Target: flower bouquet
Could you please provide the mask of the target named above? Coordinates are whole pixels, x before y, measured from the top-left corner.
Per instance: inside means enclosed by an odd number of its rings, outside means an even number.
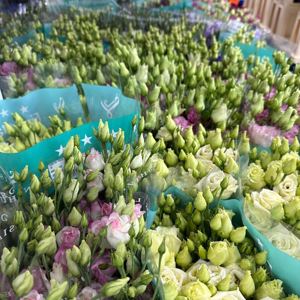
[[[222,299],[226,298],[235,299],[280,299],[285,297],[281,281],[271,278],[265,265],[268,255],[266,251],[259,252],[255,246],[253,240],[247,236],[246,226],[239,227],[239,221],[235,217],[233,212],[219,207],[212,209],[208,206],[213,200],[212,194],[207,193],[203,195],[200,191],[195,198],[183,208],[179,208],[178,203],[179,199],[174,198],[170,195],[165,196],[162,194],[159,199],[159,210],[149,233],[152,239],[150,254],[152,268],[160,270],[156,287],[162,285],[159,290],[163,299]],[[299,299],[294,294],[290,299]],[[158,291],[157,287],[154,292]]]

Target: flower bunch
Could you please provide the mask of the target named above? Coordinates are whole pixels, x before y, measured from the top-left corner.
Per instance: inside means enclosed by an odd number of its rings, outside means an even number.
[[[233,212],[220,208],[211,208],[213,198],[208,188],[205,193],[199,192],[192,202],[188,203],[185,207],[180,209],[180,203],[170,195],[161,195],[159,199],[159,211],[150,231],[152,242],[150,250],[150,256],[152,265],[160,270],[160,281],[163,286],[162,292],[165,299],[222,299],[226,298],[235,299],[262,299],[266,297],[273,299],[282,299],[284,295],[281,281],[272,279],[266,268],[267,251],[259,252],[256,248],[253,241],[247,235],[246,227],[237,227],[233,225]],[[160,244],[164,239],[166,244],[162,258],[158,259]]]
[[[14,153],[22,151],[33,146],[41,141],[52,137],[58,135],[75,127],[82,125],[83,121],[81,117],[77,118],[76,124],[72,124],[71,120],[67,116],[63,109],[60,111],[60,115],[56,115],[48,116],[50,123],[51,124],[47,127],[40,121],[36,119],[27,120],[18,113],[17,112],[12,114],[13,119],[15,123],[11,124],[4,122],[4,127],[6,131],[6,135],[1,137],[0,148],[0,152]]]
[[[273,244],[293,256],[299,257],[300,241],[297,236],[299,233],[299,220],[298,216],[299,204],[299,186],[298,177],[299,157],[298,153],[299,147],[299,142],[296,137],[290,146],[288,140],[284,138],[277,137],[272,140],[271,152],[263,151],[259,152],[257,148],[253,148],[250,153],[250,163],[243,175],[243,184],[246,202],[245,208],[251,222],[266,235]],[[289,228],[285,228],[284,224],[289,225]]]

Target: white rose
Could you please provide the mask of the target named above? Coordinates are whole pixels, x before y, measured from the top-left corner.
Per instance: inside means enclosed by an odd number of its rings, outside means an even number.
[[[209,284],[210,283],[214,285],[217,285],[220,281],[226,277],[227,273],[226,269],[225,268],[220,266],[216,266],[210,263],[200,259],[188,269],[186,273],[187,273],[188,279],[190,281],[196,281],[197,279],[196,274],[197,270],[201,267],[202,264],[206,264],[207,265],[210,276]]]
[[[187,277],[187,275],[183,270],[176,268],[172,268],[165,266],[162,271],[161,274],[161,279],[163,284],[170,280],[174,282],[175,282],[178,287],[178,291],[182,286]]]
[[[114,212],[108,217],[107,224],[107,240],[111,247],[116,249],[119,243],[124,243],[126,244],[130,239],[129,233],[128,232],[131,226],[130,220],[130,216],[124,215],[120,216],[118,213]]]
[[[265,233],[266,236],[273,245],[282,251],[293,257],[300,258],[300,240],[291,232],[281,224],[278,224],[278,225],[270,229],[266,232]]]
[[[201,157],[197,159],[199,160],[197,161],[200,161],[203,165],[206,171],[209,173],[211,172],[220,170],[212,161]]]
[[[228,186],[222,193],[220,199],[227,199],[231,197],[233,193],[235,193],[238,187],[237,182],[238,181],[231,176],[232,175],[226,174],[220,170],[216,171],[211,172],[200,180],[195,186],[199,191],[203,191],[205,187],[209,187],[212,192],[221,191],[221,189],[220,185],[222,181],[225,177],[226,175],[228,178]]]
[[[255,206],[265,210],[266,212],[270,213],[270,210],[275,207],[284,202],[284,199],[277,193],[271,190],[267,189],[262,189],[262,191],[260,192],[252,192],[251,195],[252,200],[253,198],[254,206]]]
[[[211,300],[223,300],[246,300],[243,296],[241,292],[238,290],[234,290],[236,291],[219,292],[217,292],[212,298],[211,296]]]
[[[228,112],[227,105],[224,103],[218,107],[213,110],[211,116],[212,120],[216,123],[219,123],[225,121],[228,117]]]
[[[92,148],[90,153],[87,157],[85,163],[85,165],[87,169],[96,170],[102,171],[104,169],[105,165],[105,163],[102,154],[101,154],[96,150],[93,148]]]
[[[135,156],[131,162],[130,167],[130,168],[134,170],[140,168],[143,164],[143,158],[141,152],[139,155]]]
[[[294,174],[290,174],[285,177],[283,181],[276,186],[275,186],[273,190],[279,194],[284,200],[288,201],[292,200],[296,193],[298,183],[297,176]]]
[[[203,158],[207,160],[211,160],[213,156],[213,151],[210,145],[209,144],[204,146],[203,146],[199,149],[195,155],[196,158]]]

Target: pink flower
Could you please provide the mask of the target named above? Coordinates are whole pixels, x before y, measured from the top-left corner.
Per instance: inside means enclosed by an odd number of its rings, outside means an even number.
[[[260,145],[264,147],[268,147],[271,146],[272,141],[275,137],[280,135],[281,131],[278,129],[272,126],[261,126],[255,123],[251,123],[248,128],[248,132],[251,142],[255,144]]]
[[[256,122],[260,123],[261,124],[265,123],[269,117],[269,109],[265,108],[267,109],[264,109],[261,113],[257,114],[255,118]]]
[[[56,263],[60,265],[64,273],[67,273],[68,270],[66,258],[66,249],[60,248],[59,249],[55,255],[54,258],[55,263]]]
[[[93,170],[97,170],[101,171],[104,169],[105,165],[105,163],[103,157],[98,151],[93,148],[92,147],[90,154],[87,156],[85,164],[86,168]]]
[[[180,126],[182,130],[184,130],[191,126],[192,124],[182,116],[177,116],[179,117],[174,118],[174,120],[177,126]]]
[[[19,66],[14,62],[4,62],[0,67],[0,75],[3,76],[8,76],[12,73],[18,73],[20,70]]]
[[[98,294],[96,290],[90,287],[85,287],[85,288],[81,290],[81,291],[76,298],[78,300],[90,300],[94,298]]]
[[[265,95],[265,100],[271,100],[276,94],[276,88],[274,87],[272,87],[270,91],[270,92]]]
[[[92,274],[97,280],[101,285],[103,285],[107,282],[112,280],[113,276],[116,271],[116,268],[111,265],[111,260],[109,252],[108,252],[103,255],[103,256],[98,258],[92,263],[91,268],[91,272]]]
[[[114,212],[109,216],[107,223],[107,240],[110,245],[113,249],[117,247],[119,243],[124,243],[126,244],[130,239],[128,232],[131,226],[130,220],[130,216],[124,215],[120,216],[118,213]]]
[[[109,215],[113,212],[113,208],[112,203],[101,202],[100,205],[100,211],[102,216],[111,216]]]
[[[31,270],[31,274],[32,274],[34,279],[34,283],[33,290],[34,290],[40,293],[44,293],[45,292],[50,288],[50,284],[47,278],[46,277],[45,273],[40,267],[36,267]]]
[[[59,247],[66,249],[72,248],[74,244],[75,245],[78,245],[80,237],[80,233],[79,229],[74,227],[69,226],[65,226],[61,231],[57,233],[56,237]]]
[[[295,137],[298,136],[299,132],[299,125],[294,125],[291,129],[283,134],[284,137],[288,139],[290,143],[292,143]]]
[[[22,300],[44,300],[44,299],[43,295],[38,293],[36,290],[32,290],[30,293],[25,296],[19,299]]]
[[[131,221],[133,221],[141,217],[145,212],[141,210],[142,206],[141,204],[136,204],[134,208],[134,210],[133,214],[131,218]]]
[[[94,220],[98,220],[100,219],[102,215],[101,208],[99,201],[95,201],[90,204],[90,214],[91,220],[96,221]]]
[[[99,220],[97,220],[91,223],[89,228],[91,232],[95,235],[98,235],[101,229],[107,226],[108,218],[109,217],[105,216],[103,217]]]
[[[198,124],[200,120],[200,119],[199,115],[194,107],[190,107],[187,117],[187,119],[190,123],[194,124]]]

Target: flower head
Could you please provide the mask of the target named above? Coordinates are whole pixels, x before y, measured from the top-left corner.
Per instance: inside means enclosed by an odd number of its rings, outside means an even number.
[[[71,248],[75,245],[78,245],[80,237],[80,230],[77,228],[69,226],[67,226],[57,233],[56,238],[57,242],[59,247],[66,249],[70,249]]]
[[[281,131],[275,127],[271,126],[261,126],[255,123],[251,123],[248,128],[248,133],[251,140],[254,144],[260,145],[264,147],[270,147],[272,142],[273,138],[280,135]]]
[[[23,297],[19,299],[22,300],[44,300],[44,298],[42,294],[38,293],[38,290],[37,292],[34,288],[33,290]]]
[[[97,280],[101,285],[103,285],[107,282],[112,280],[113,276],[116,271],[116,270],[113,266],[112,267],[110,254],[108,252],[106,253],[100,257],[95,259],[91,266],[91,270],[92,274]]]
[[[97,170],[101,171],[104,169],[105,163],[102,154],[101,154],[96,150],[93,148],[92,148],[90,153],[87,157],[85,163],[86,168],[93,170]]]
[[[191,126],[191,124],[187,119],[182,116],[177,116],[179,117],[175,117],[174,120],[177,126],[178,126],[183,130],[184,130]]]

